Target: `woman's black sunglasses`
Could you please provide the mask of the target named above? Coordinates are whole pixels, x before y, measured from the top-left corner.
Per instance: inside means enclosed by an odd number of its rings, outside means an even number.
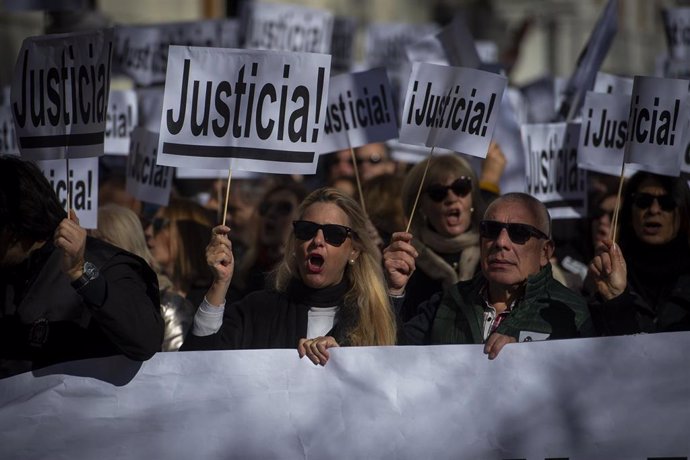
[[[334,224],[318,224],[314,222],[302,220],[293,221],[293,226],[295,237],[301,240],[306,241],[315,237],[319,229],[321,229],[323,233],[325,241],[329,244],[337,247],[343,244],[350,234],[355,234],[351,228],[345,226]]]
[[[497,239],[503,229],[505,228],[511,241],[516,244],[524,244],[532,237],[540,239],[550,239],[547,235],[538,229],[528,224],[516,223],[507,223],[488,220],[484,220],[480,222],[479,232],[481,237],[487,238],[493,240]]]
[[[472,182],[470,177],[465,176],[461,176],[449,185],[434,184],[430,185],[426,188],[426,192],[434,202],[441,202],[447,197],[448,190],[452,190],[455,195],[461,197],[467,196],[472,191]]]
[[[658,195],[654,195],[647,193],[636,193],[633,197],[634,199],[633,204],[640,209],[648,209],[656,199],[661,209],[668,212],[673,211],[677,205],[675,200],[672,195],[668,194]]]

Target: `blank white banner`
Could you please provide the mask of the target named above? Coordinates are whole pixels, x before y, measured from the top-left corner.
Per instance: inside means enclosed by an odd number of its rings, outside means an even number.
[[[245,458],[464,459],[644,459],[658,457],[685,458],[690,451],[687,431],[690,424],[690,332],[620,337],[509,344],[495,361],[488,361],[479,345],[335,349],[326,368],[298,359],[296,350],[160,353],[143,365],[118,357],[67,364],[0,380],[0,458],[138,459]]]

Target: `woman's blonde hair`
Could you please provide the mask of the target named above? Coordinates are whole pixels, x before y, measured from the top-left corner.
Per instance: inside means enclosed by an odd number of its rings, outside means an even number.
[[[172,283],[166,276],[162,275],[146,243],[146,239],[140,219],[131,209],[111,203],[100,207],[98,211],[98,228],[89,231],[90,236],[100,239],[134,254],[145,260],[157,273],[160,291],[171,288]]]
[[[306,209],[315,203],[331,203],[339,207],[348,217],[348,225],[353,231],[352,240],[353,248],[360,251],[359,257],[351,264],[347,265],[344,275],[350,287],[345,296],[345,306],[355,306],[357,317],[351,330],[347,331],[347,339],[352,346],[394,345],[396,341],[396,326],[394,314],[390,306],[382,270],[379,262],[380,258],[378,249],[367,235],[366,218],[359,204],[350,197],[335,189],[329,188],[321,188],[308,195],[299,207],[299,217],[303,216]],[[283,261],[279,265],[276,275],[276,289],[284,293],[293,279],[300,278],[295,255],[296,241],[294,235],[288,239]]]
[[[483,199],[481,198],[479,186],[475,173],[469,163],[464,159],[454,154],[432,156],[415,165],[408,173],[402,187],[402,201],[405,214],[409,218],[428,162],[429,164],[427,174],[424,182],[422,194],[430,184],[443,182],[449,178],[457,178],[461,176],[471,177],[472,185],[471,194],[473,211],[470,228],[478,231],[479,223],[484,215],[485,207]],[[418,202],[413,218],[411,228],[416,229],[424,225],[425,216],[419,211],[420,206]],[[422,197],[420,194],[420,202]]]

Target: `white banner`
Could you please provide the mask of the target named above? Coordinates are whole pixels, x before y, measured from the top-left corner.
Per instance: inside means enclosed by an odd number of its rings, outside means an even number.
[[[99,178],[98,169],[99,161],[97,157],[63,160],[50,160],[36,161],[36,163],[50,183],[64,209],[67,209],[68,198],[71,202],[70,208],[76,212],[81,228],[92,229],[97,228],[98,193]],[[69,183],[66,175],[67,161],[69,161]]]
[[[11,109],[9,106],[0,106],[0,155],[4,154],[13,155],[19,155],[19,152]]]
[[[412,347],[373,347],[330,349],[331,361],[323,368],[298,359],[296,350],[262,350],[159,353],[143,364],[118,357],[69,363],[0,380],[0,457],[16,460],[41,458],[100,459],[282,458],[289,459],[500,459],[641,460],[656,458],[686,458],[690,453],[686,429],[690,425],[689,332],[674,333],[508,344],[495,361],[488,361],[480,345]]]
[[[115,55],[113,59],[113,66],[115,71],[129,76],[139,85],[144,86],[163,83],[165,79],[169,45],[198,46],[210,47],[215,46],[230,47],[235,48],[239,47],[239,23],[237,19],[227,19],[223,20],[207,20],[139,26],[132,26],[116,27],[115,32]]]
[[[403,113],[399,138],[400,142],[430,147],[438,146],[478,157],[486,157],[488,148],[498,117],[499,108],[507,80],[503,77],[492,73],[466,68],[442,66],[416,62],[409,80]]]
[[[316,169],[316,152],[319,136],[323,127],[330,68],[330,56],[322,54],[171,46],[160,130],[158,164],[170,166],[217,169],[233,168],[262,172],[290,174],[313,174]]]
[[[687,61],[690,57],[690,7],[680,7],[676,8],[670,8],[662,10],[662,16],[664,24],[669,52],[671,58]]]
[[[104,151],[106,154],[127,155],[129,152],[130,136],[132,131],[138,124],[138,115],[137,96],[135,90],[114,90],[110,92],[106,121],[104,145]]]
[[[141,128],[135,128],[131,136],[131,144],[126,166],[126,191],[139,200],[164,206],[168,206],[173,176],[173,168],[157,165],[156,161],[158,144],[158,134]]]
[[[11,101],[17,135],[22,156],[29,159],[44,160],[63,158],[79,158],[103,155],[103,140],[110,83],[110,66],[113,44],[113,29],[102,29],[97,31],[29,37],[23,41],[14,72],[11,94]]]
[[[527,160],[527,192],[544,203],[553,219],[585,217],[586,213],[587,184],[585,171],[578,168],[578,148],[580,123],[554,123],[552,124],[543,124],[523,125],[521,129],[523,143]]]
[[[612,175],[619,175],[623,164],[630,106],[630,96],[620,93],[602,93],[588,92],[586,96],[582,111],[583,115],[579,144],[579,158],[578,163],[580,168]]]
[[[607,93],[624,94],[629,96],[632,94],[633,84],[633,79],[631,78],[614,75],[602,72],[598,72],[596,78],[593,91],[599,93]]]
[[[681,159],[685,149],[684,138],[688,117],[688,91],[690,83],[686,80],[635,76],[634,85],[628,122],[627,151],[626,162],[638,164],[643,170],[659,174],[678,176],[680,172]]]
[[[345,149],[353,148],[372,143],[381,142],[398,137],[398,129],[394,110],[392,90],[385,69],[381,68],[360,72],[340,75],[331,78],[329,85],[329,92],[323,134],[320,138],[318,152],[327,153]]]
[[[326,10],[287,4],[258,2],[252,2],[247,5],[245,23],[247,28],[246,33],[244,47],[250,49],[319,53],[328,54],[331,50],[331,39],[333,31],[333,14]]]

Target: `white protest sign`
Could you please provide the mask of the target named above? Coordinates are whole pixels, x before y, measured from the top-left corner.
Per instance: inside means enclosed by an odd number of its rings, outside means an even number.
[[[326,10],[279,3],[251,2],[247,6],[244,20],[247,28],[245,38],[244,47],[250,49],[258,49],[282,51],[321,53],[330,53],[333,28],[333,14]]]
[[[586,173],[578,168],[578,149],[580,123],[554,123],[552,124],[542,124],[522,125],[521,132],[527,158],[527,193],[544,203],[553,219],[586,217],[586,206],[587,188]]]
[[[358,24],[356,18],[344,17],[334,17],[331,46],[332,64],[331,74],[336,74],[348,72],[352,69],[354,58],[354,42]]]
[[[558,114],[561,120],[569,121],[573,119],[581,107],[587,91],[592,89],[597,72],[605,58],[617,32],[618,0],[608,0],[608,1],[589,38],[578,58],[576,69],[570,77],[562,93],[563,97]]]
[[[9,106],[0,106],[0,155],[6,154],[13,155],[19,155],[19,149],[17,143],[14,125],[11,110]]]
[[[168,45],[239,47],[239,23],[235,18],[225,20],[209,20],[161,24],[142,26],[124,26],[115,28],[115,54],[113,60],[114,71],[128,75],[139,85],[146,86],[165,82]]]
[[[485,157],[498,117],[499,107],[507,81],[504,77],[491,73],[473,69],[443,66],[416,62],[409,80],[403,113],[399,138],[400,142],[430,147],[438,146],[478,157]]]
[[[633,79],[610,74],[603,72],[597,72],[596,78],[593,91],[599,93],[609,93],[624,94],[629,96],[632,94],[633,84]]]
[[[579,158],[578,163],[580,168],[612,175],[619,175],[623,165],[628,123],[628,118],[630,111],[630,96],[622,93],[604,93],[588,92],[583,107],[582,127],[580,131],[579,150]]]
[[[170,166],[216,169],[242,169],[260,172],[291,174],[313,174],[317,167],[315,154],[324,122],[330,67],[330,56],[322,54],[171,46],[160,129],[158,164]]]
[[[136,92],[133,90],[114,90],[110,92],[105,130],[104,151],[107,154],[127,155],[129,152],[130,136],[132,131],[138,124],[138,109]]]
[[[29,159],[42,160],[64,158],[82,158],[102,155],[110,79],[110,65],[113,45],[111,29],[102,29],[97,31],[29,37],[23,41],[14,72],[11,95],[11,101],[17,135],[22,156]]]
[[[173,175],[173,168],[156,164],[158,144],[158,134],[141,128],[135,128],[131,135],[131,144],[126,166],[126,191],[141,201],[167,206],[169,200]]]
[[[98,167],[99,161],[97,157],[65,160],[48,160],[36,161],[37,166],[41,169],[44,175],[48,180],[63,208],[67,209],[68,196],[71,200],[70,208],[74,210],[78,217],[82,228],[91,229],[97,228],[99,171]],[[66,163],[69,162],[69,192],[66,170]]]
[[[299,359],[294,349],[159,353],[143,363],[117,356],[65,363],[0,380],[0,457],[14,460],[127,458],[132,459],[382,459],[507,459],[638,460],[687,458],[690,453],[686,427],[690,425],[689,332],[542,341],[505,345],[496,361],[487,360],[482,344],[409,347],[354,347],[330,348],[330,360],[324,368]]]
[[[398,132],[392,96],[392,91],[385,69],[380,68],[367,71],[340,75],[331,78],[329,85],[329,93],[323,133],[320,139],[319,153],[327,153],[339,150],[358,147],[366,144],[384,141],[398,137]]]
[[[685,149],[684,134],[688,118],[688,90],[690,82],[686,80],[635,76],[628,123],[628,129],[626,162],[638,164],[642,170],[664,175],[679,176],[681,159]]]
[[[662,10],[662,15],[667,41],[670,57],[673,59],[679,59],[686,60],[690,59],[690,7],[678,7],[676,8],[670,8]]]

